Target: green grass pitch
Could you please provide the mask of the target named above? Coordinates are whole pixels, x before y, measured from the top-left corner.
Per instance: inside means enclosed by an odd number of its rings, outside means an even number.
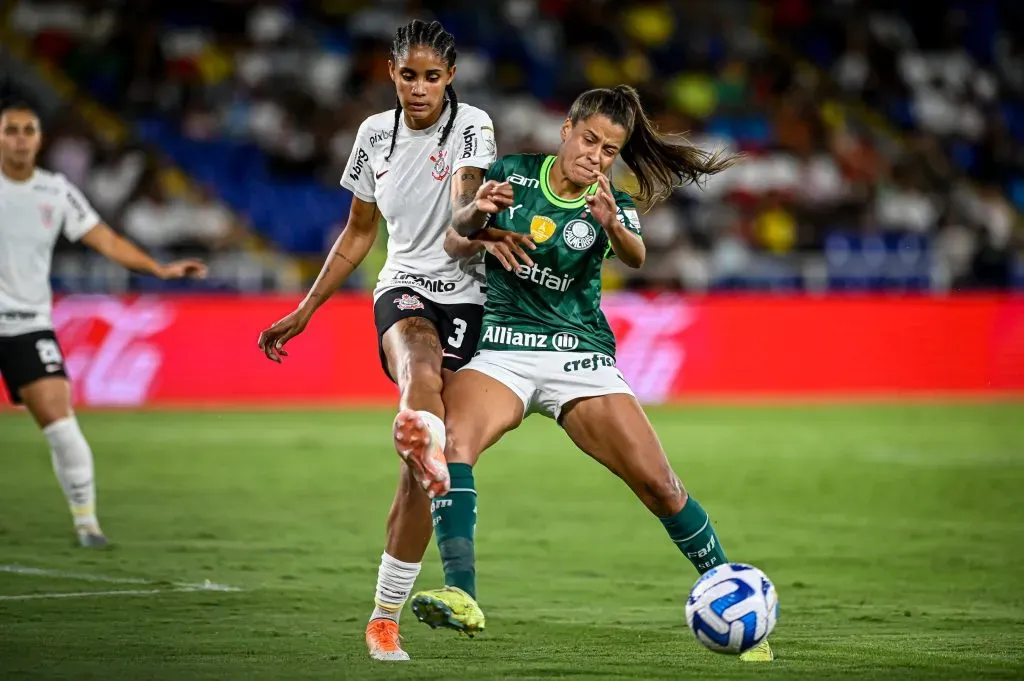
[[[553,424],[537,416],[484,456],[476,471],[479,491],[478,582],[489,630],[472,641],[425,628],[406,610],[402,626],[412,663],[386,665],[368,660],[363,641],[398,463],[389,441],[391,412],[99,412],[79,417],[97,459],[101,519],[117,548],[101,553],[73,548],[69,518],[51,470],[45,443],[24,414],[0,414],[0,563],[56,571],[42,575],[0,572],[0,679],[359,679],[365,678],[882,679],[1024,679],[1024,404],[972,404],[721,407],[695,406],[651,410],[652,418],[679,474],[712,515],[730,558],[760,565],[774,581],[780,596],[780,621],[772,639],[779,660],[768,666],[749,666],[700,648],[684,625],[684,600],[697,575],[626,487],[575,449]],[[238,592],[174,591],[174,583],[208,581],[240,587]],[[430,547],[418,587],[441,584],[436,548]],[[148,580],[144,583],[88,581],[59,572]],[[114,591],[136,593],[19,599],[14,596]]]

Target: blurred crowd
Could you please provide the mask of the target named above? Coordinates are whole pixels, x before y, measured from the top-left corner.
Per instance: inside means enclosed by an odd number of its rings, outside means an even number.
[[[1014,118],[1024,95],[1021,14],[1011,2],[873,2],[853,0],[697,1],[503,0],[499,2],[376,0],[183,0],[167,4],[144,0],[20,0],[9,21],[32,39],[34,54],[58,66],[101,101],[130,121],[155,121],[195,152],[175,158],[176,141],[159,150],[205,181],[200,197],[169,194],[159,160],[145,145],[107,149],[75,118],[52,137],[44,163],[78,183],[112,221],[145,246],[233,250],[251,227],[285,250],[316,252],[334,236],[344,212],[306,227],[312,239],[301,243],[276,238],[266,196],[237,191],[239,182],[284,189],[305,185],[336,202],[338,179],[361,119],[395,104],[386,64],[393,30],[413,17],[440,19],[458,40],[457,89],[461,99],[488,110],[495,122],[500,153],[554,151],[567,105],[585,88],[628,82],[637,87],[662,130],[687,131],[694,144],[746,154],[744,162],[700,187],[687,187],[642,216],[650,257],[641,272],[610,271],[611,284],[700,291],[715,288],[827,288],[841,285],[938,289],[1009,286],[1016,275],[1017,207],[1024,207],[1024,119]],[[242,167],[216,165],[223,143],[258,150]],[[304,216],[283,197],[284,231],[301,231]]]
[[[210,188],[204,188],[192,195],[174,190],[158,158],[139,146],[130,144],[113,146],[103,144],[79,118],[70,117],[55,121],[57,132],[49,137],[41,162],[45,168],[62,173],[85,193],[100,214],[131,238],[149,249],[176,254],[220,252],[237,248],[243,242],[245,231],[234,214],[216,198]]]

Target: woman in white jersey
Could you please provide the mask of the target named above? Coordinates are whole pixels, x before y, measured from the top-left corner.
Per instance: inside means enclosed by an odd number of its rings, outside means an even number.
[[[409,659],[399,645],[398,618],[413,585],[432,532],[429,497],[446,494],[451,484],[443,456],[445,408],[441,398],[444,375],[463,366],[473,356],[479,338],[484,298],[482,260],[455,260],[444,251],[469,254],[479,250],[449,229],[453,200],[458,206],[474,201],[485,171],[496,158],[494,131],[488,115],[478,108],[459,104],[453,87],[456,53],[454,37],[437,22],[415,21],[396,30],[388,68],[397,90],[397,108],[368,117],[361,125],[340,184],[354,194],[347,225],[332,249],[317,280],[297,309],[260,335],[259,346],[270,359],[280,362],[285,343],[303,331],[315,311],[363,261],[374,241],[380,216],[386,218],[389,236],[387,260],[374,293],[374,311],[382,368],[400,389],[400,409],[393,428],[395,446],[403,462],[399,485],[387,522],[386,551],[381,557],[374,609],[365,633],[371,657],[388,661]],[[530,263],[520,244],[533,247],[527,238],[491,229],[481,236],[488,250],[512,268],[514,257]],[[511,187],[504,183],[485,197],[496,211],[510,204]]]
[[[61,234],[74,243],[79,241],[107,258],[131,270],[165,279],[206,276],[206,267],[199,261],[187,260],[161,265],[106,225],[79,190],[62,175],[37,168],[36,161],[43,140],[39,116],[30,106],[16,104],[0,108],[0,375],[13,403],[26,407],[50,444],[53,468],[70,507],[79,543],[86,548],[103,548],[109,544],[97,520],[93,453],[78,423],[73,409],[70,383],[53,321],[50,273],[53,250]]]

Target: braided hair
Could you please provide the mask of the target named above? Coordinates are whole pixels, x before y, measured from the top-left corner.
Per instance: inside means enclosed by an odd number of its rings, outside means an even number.
[[[396,63],[400,57],[407,54],[411,47],[423,46],[433,49],[450,70],[455,64],[457,55],[454,36],[444,28],[440,22],[434,21],[428,23],[417,19],[396,30],[391,50],[391,60]],[[446,86],[445,91],[450,107],[450,115],[441,135],[440,146],[444,145],[453,129],[458,108],[458,101],[454,87],[450,83]],[[389,160],[395,149],[402,109],[401,101],[397,98],[393,128],[389,152],[384,160]]]

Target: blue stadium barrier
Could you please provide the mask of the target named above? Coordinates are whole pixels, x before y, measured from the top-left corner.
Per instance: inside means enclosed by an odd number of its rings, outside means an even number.
[[[313,181],[285,183],[273,179],[268,172],[265,154],[255,145],[228,141],[194,141],[183,137],[170,125],[161,121],[148,120],[139,122],[137,132],[143,140],[160,147],[191,176],[210,187],[233,209],[248,219],[256,230],[282,250],[298,253],[321,253],[324,249],[324,238],[334,225],[346,219],[352,195],[340,188],[324,187]]]
[[[828,288],[839,291],[928,291],[931,287],[932,254],[929,239],[922,235],[899,232],[886,232],[870,235],[853,234],[836,230],[825,239],[825,256]]]

